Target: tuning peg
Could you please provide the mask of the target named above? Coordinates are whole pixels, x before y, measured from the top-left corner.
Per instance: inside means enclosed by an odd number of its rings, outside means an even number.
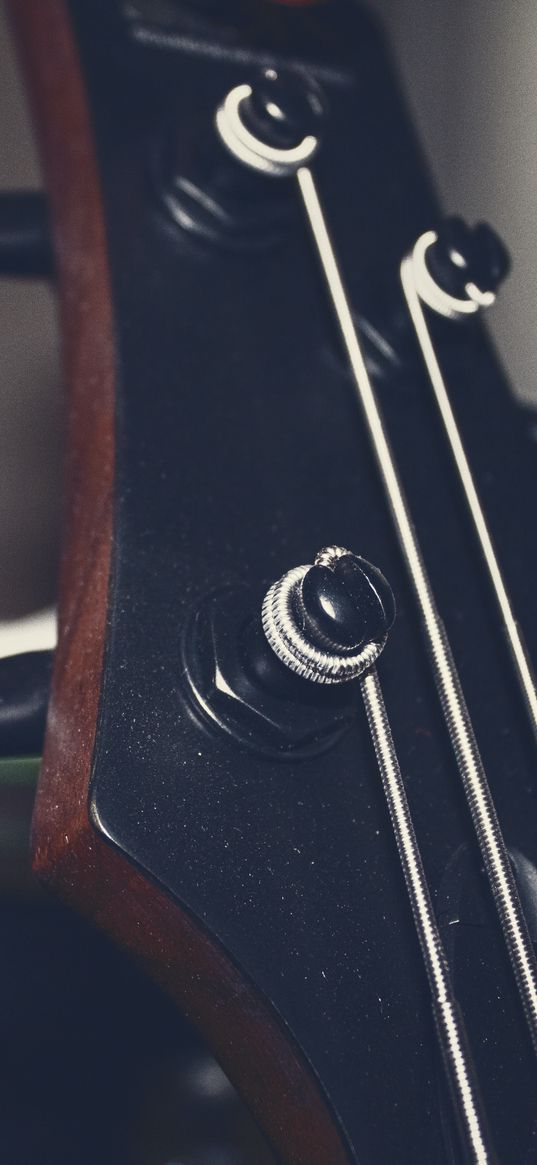
[[[436,232],[436,241],[428,248],[426,260],[429,273],[443,291],[457,299],[466,297],[468,284],[473,285],[482,293],[495,293],[510,270],[510,259],[506,248],[496,232],[488,224],[480,223],[471,228],[460,217],[450,217],[443,222]]]
[[[324,99],[315,81],[306,72],[290,71],[280,73],[274,69],[266,69],[253,84],[246,83],[236,86],[228,92],[216,113],[216,127],[221,141],[230,156],[240,163],[244,170],[279,178],[290,177],[312,160],[320,144],[320,130],[325,112]]]
[[[395,617],[395,603],[391,588],[380,571],[364,559],[340,547],[330,547],[320,551],[311,567],[292,570],[270,588],[263,604],[262,619],[265,636],[274,653],[292,672],[310,681],[321,683],[340,683],[357,678],[375,661],[383,647]]]
[[[247,588],[228,589],[208,595],[191,613],[183,637],[183,660],[187,693],[196,713],[209,726],[216,727],[256,751],[273,756],[307,756],[323,751],[336,741],[355,719],[357,703],[353,681],[373,666],[383,648],[396,611],[391,588],[376,567],[341,547],[329,547],[318,554],[313,564],[296,567],[269,588],[262,605]]]
[[[303,72],[280,71],[273,68],[266,68],[258,76],[250,87],[250,92],[245,98],[241,107],[242,124],[258,139],[273,149],[293,149],[308,135],[318,136],[326,115],[325,100],[318,85],[311,77]]]
[[[182,138],[178,142],[173,125],[169,126],[157,163],[155,175],[159,199],[175,222],[184,229],[227,244],[240,247],[272,243],[292,217],[293,203],[287,184],[266,183],[266,174],[284,176],[293,174],[299,165],[310,158],[318,148],[320,127],[324,114],[324,104],[320,90],[312,78],[303,72],[266,68],[252,82],[237,86],[225,96],[212,121],[208,120],[186,158]]]

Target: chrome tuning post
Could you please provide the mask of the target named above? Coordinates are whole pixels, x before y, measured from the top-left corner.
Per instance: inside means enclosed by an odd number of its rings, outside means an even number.
[[[510,262],[508,252],[495,232],[484,222],[471,229],[459,218],[451,217],[436,231],[427,231],[419,237],[409,257],[415,287],[421,300],[437,313],[447,318],[460,320],[477,313],[483,308],[492,306],[496,299],[498,288],[509,272]]]

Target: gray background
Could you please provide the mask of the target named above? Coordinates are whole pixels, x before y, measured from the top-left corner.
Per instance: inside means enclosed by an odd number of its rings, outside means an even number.
[[[375,0],[371,4],[385,19],[410,101],[446,210],[461,212],[471,220],[486,218],[499,229],[513,253],[514,272],[489,318],[516,393],[537,404],[537,330],[534,323],[537,294],[537,241],[534,229],[537,197],[537,4],[530,0]],[[0,281],[0,654],[2,649],[2,622],[42,607],[53,600],[58,526],[59,470],[61,441],[58,345],[53,296],[45,286]],[[3,6],[0,1],[0,185],[5,188],[37,185],[40,178],[22,90],[14,61]]]

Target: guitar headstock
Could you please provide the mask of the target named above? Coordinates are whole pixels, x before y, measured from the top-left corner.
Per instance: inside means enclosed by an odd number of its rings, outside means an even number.
[[[440,215],[376,22],[355,3],[231,5],[228,22],[201,5],[22,0],[11,7],[25,57],[45,161],[56,237],[68,390],[69,445],[59,641],[34,829],[34,861],[40,877],[137,955],[199,1027],[287,1165],[335,1165],[357,1161],[445,1162],[459,1160],[420,953],[358,688],[273,691],[260,700],[234,685],[238,666],[255,646],[247,640],[269,586],[325,546],[349,547],[381,568],[394,589],[399,616],[378,667],[436,909],[499,1149],[521,1160],[532,1135],[526,1081],[533,1070],[530,1048],[420,634],[418,615],[295,180],[234,168],[214,119],[228,93],[255,83],[262,69],[309,81],[326,106],[321,145],[312,163],[392,443],[518,873],[522,898],[528,896],[536,853],[532,745],[457,482],[429,392],[399,284],[399,264],[425,230],[439,227]],[[521,423],[479,320],[457,327],[438,317],[431,326],[449,380],[456,382],[458,415],[529,646],[537,631],[531,581],[535,561],[520,500],[532,488],[534,468]]]

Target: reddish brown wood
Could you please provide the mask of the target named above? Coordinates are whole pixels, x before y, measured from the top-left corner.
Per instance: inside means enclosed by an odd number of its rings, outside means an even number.
[[[61,896],[140,958],[149,972],[174,996],[182,1010],[195,1022],[287,1165],[344,1165],[348,1160],[337,1126],[311,1071],[270,1007],[205,931],[96,833],[88,817],[88,789],[99,702],[111,553],[114,470],[114,333],[105,233],[89,118],[74,40],[63,0],[11,0],[11,13],[22,51],[37,124],[50,197],[60,283],[61,317],[68,396],[67,411],[66,505],[62,561],[59,639],[45,749],[34,818],[33,856],[36,873]]]

